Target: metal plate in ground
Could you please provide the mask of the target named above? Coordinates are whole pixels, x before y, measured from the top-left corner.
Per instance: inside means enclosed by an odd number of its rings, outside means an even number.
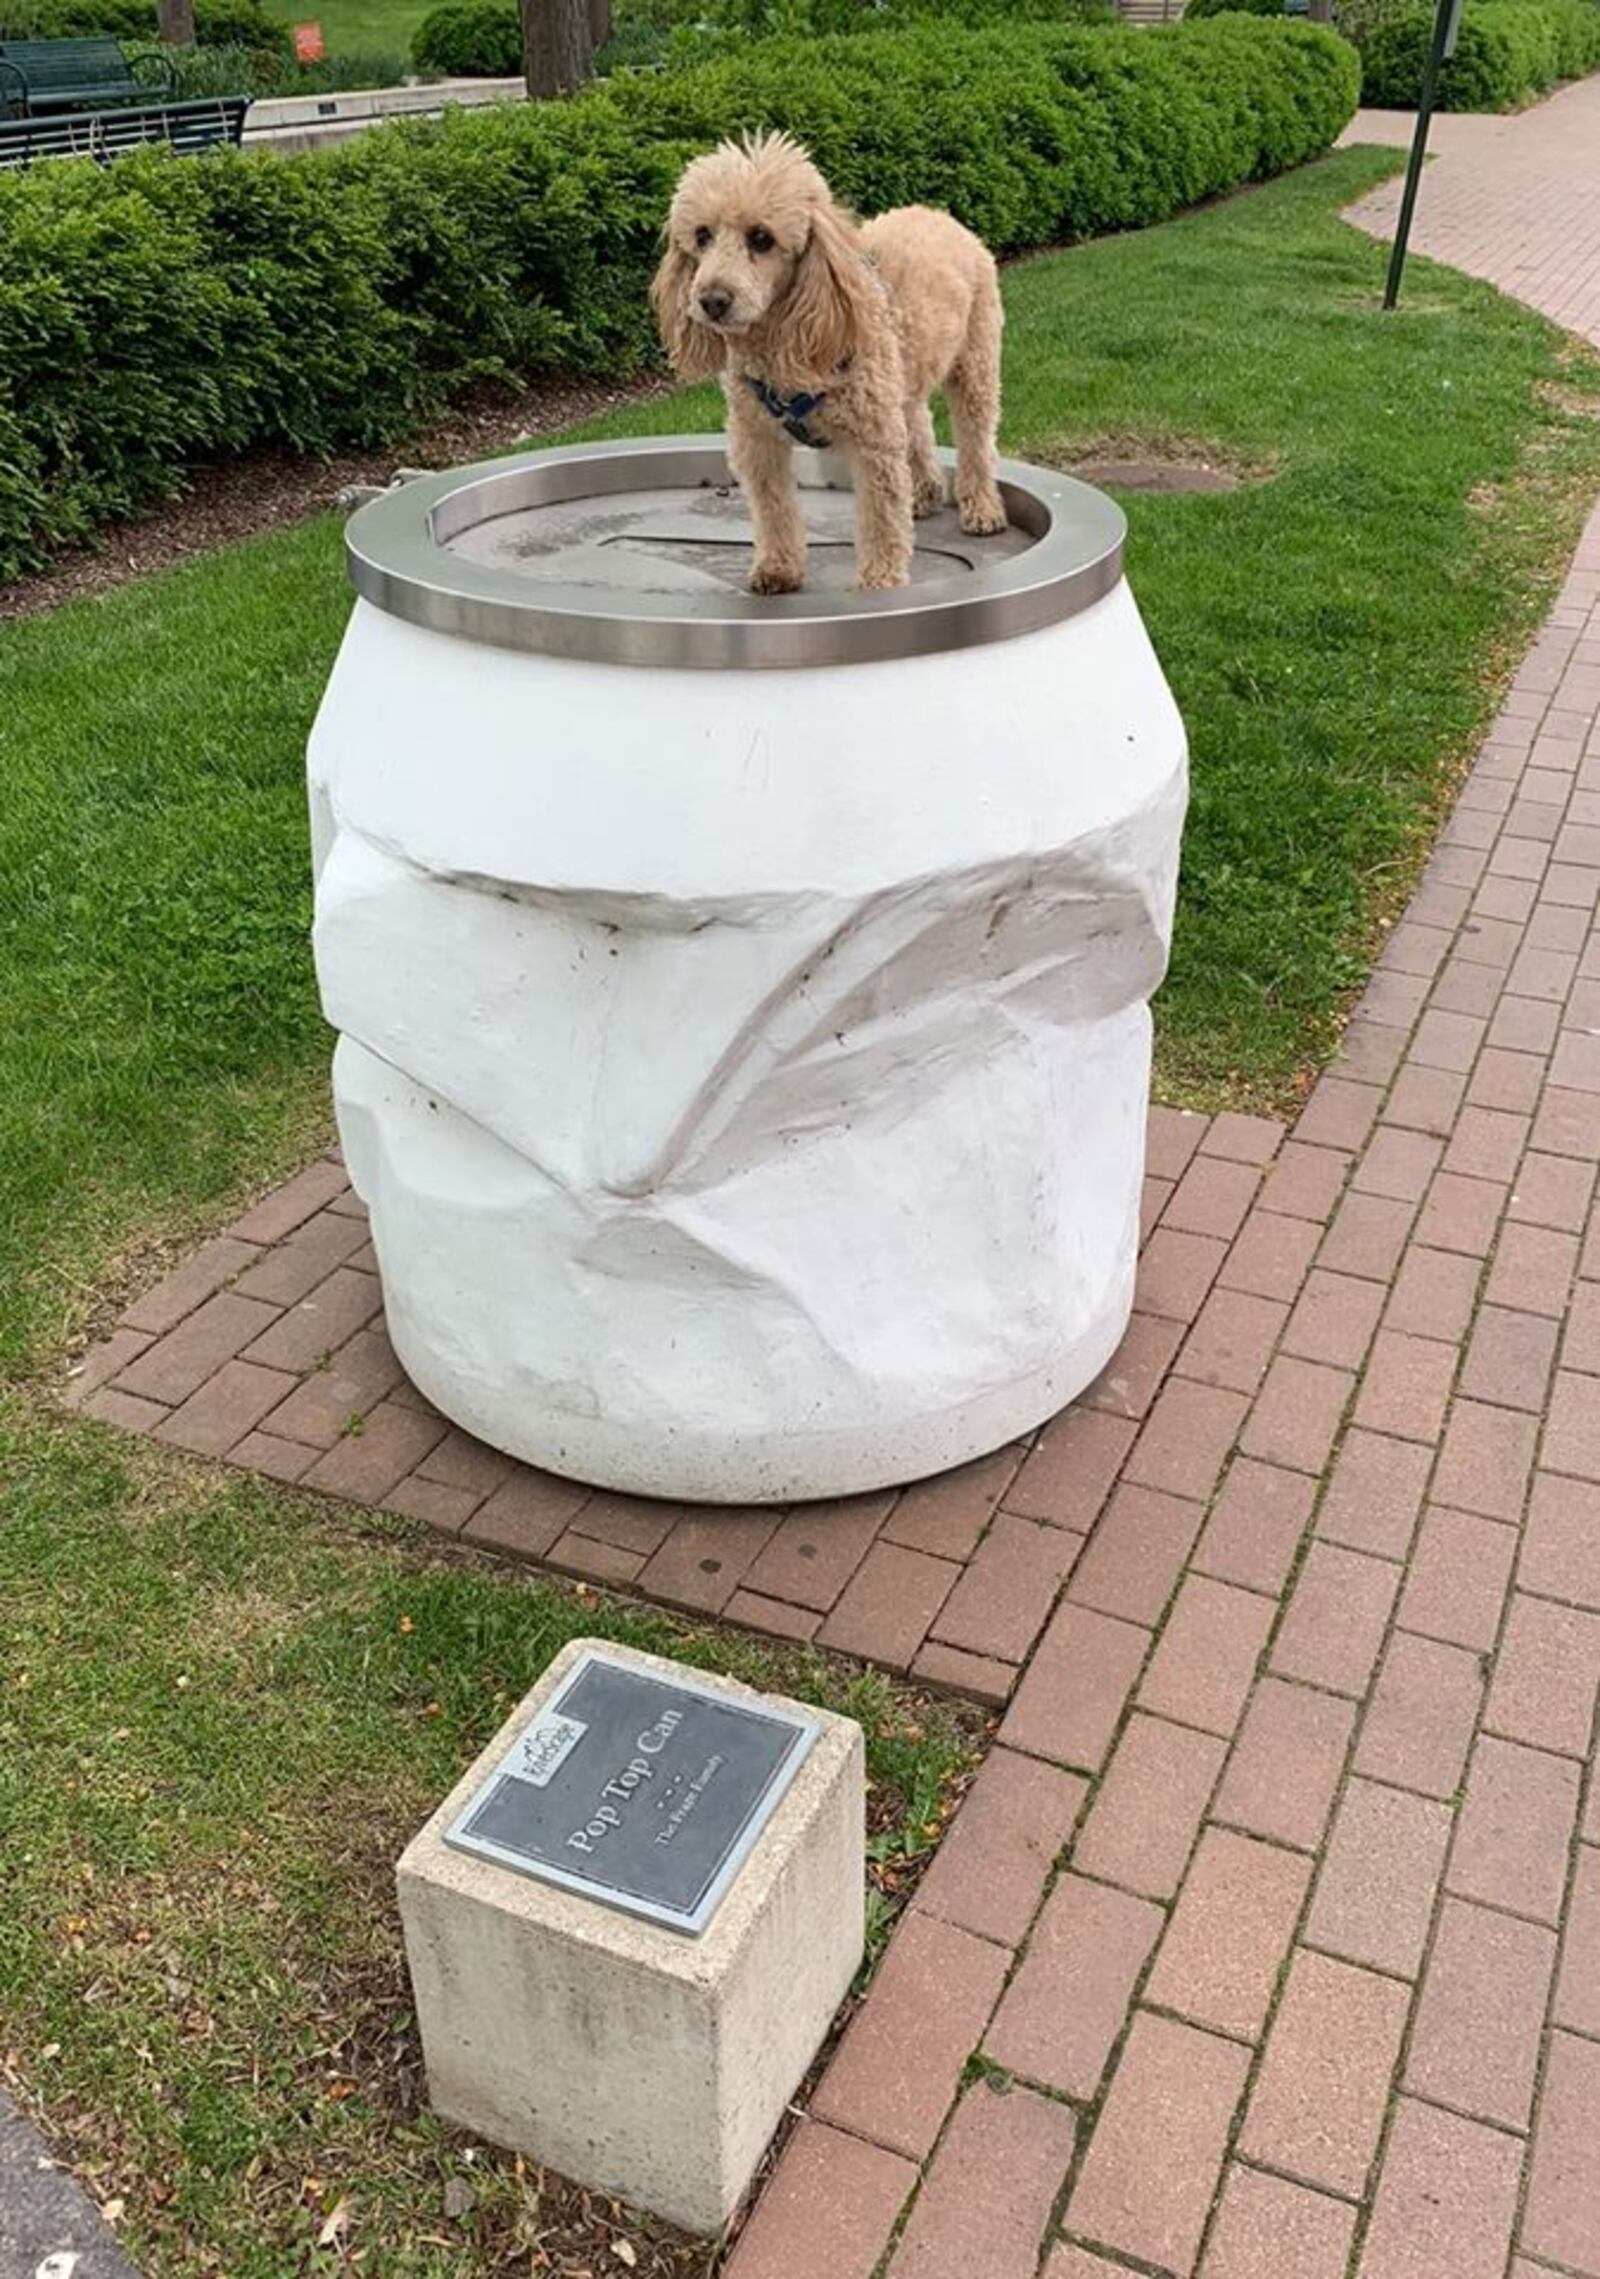
[[[448,1844],[690,1935],[704,1931],[820,1730],[815,1721],[775,1705],[745,1703],[688,1678],[667,1680],[599,1652],[587,1653],[516,1740],[446,1834]]]

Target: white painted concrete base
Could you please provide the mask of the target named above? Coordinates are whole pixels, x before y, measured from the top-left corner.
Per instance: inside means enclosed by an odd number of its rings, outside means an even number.
[[[807,1709],[824,1727],[704,1934],[692,1939],[447,1846],[443,1834],[540,1705],[556,1690],[588,1642],[568,1646],[401,1857],[396,1878],[432,2104],[444,2119],[698,2234],[716,2234],[738,2206],[774,2130],[826,2034],[859,1964],[864,1942],[864,1741],[853,1722]],[[667,1677],[680,1674],[672,1663],[608,1646],[605,1652]],[[737,1699],[766,1700],[733,1681],[694,1676]]]
[[[334,1088],[346,1161],[371,1214],[393,1341],[416,1383],[461,1426],[521,1459],[610,1488],[677,1500],[770,1504],[875,1489],[976,1457],[1035,1426],[1082,1390],[1117,1346],[1131,1306],[1151,1031],[1147,1002],[1166,966],[1186,792],[1184,731],[1126,585],[1080,614],[1034,634],[955,653],[807,671],[640,671],[458,642],[358,602],[311,741],[317,964],[327,1018],[340,1033]]]
[[[347,1166],[370,1208],[384,1273],[388,1332],[412,1382],[466,1431],[538,1467],[624,1492],[735,1504],[775,1504],[862,1492],[952,1468],[1030,1431],[1092,1381],[1119,1346],[1132,1305],[1149,1049],[1149,1017],[1141,1005],[1063,1051],[1044,1036],[1019,1048],[1011,1068],[980,1062],[967,1071],[937,1172],[944,1214],[930,1219],[914,1200],[933,1173],[928,1128],[886,1118],[779,1155],[732,1194],[643,1200],[560,1192],[530,1162],[346,1037],[336,1050],[335,1089]],[[807,1268],[807,1289],[724,1268],[761,1239],[746,1213],[773,1224]],[[522,1323],[472,1301],[473,1289],[512,1283],[538,1298]],[[986,1382],[971,1382],[978,1273],[994,1292],[993,1317],[982,1322]],[[870,1263],[851,1247],[863,1221],[875,1229]],[[683,1397],[686,1380],[716,1397]]]

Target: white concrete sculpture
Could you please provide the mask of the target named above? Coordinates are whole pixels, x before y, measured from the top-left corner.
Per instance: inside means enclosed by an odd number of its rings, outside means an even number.
[[[1184,732],[1120,568],[1120,550],[1084,604],[1013,637],[817,666],[635,664],[505,645],[429,628],[370,579],[354,613],[311,740],[317,966],[336,1049],[335,1096],[351,1178],[370,1206],[392,1338],[410,1374],[440,1409],[489,1443],[556,1472],[649,1496],[745,1503],[836,1496],[938,1471],[1028,1431],[1082,1389],[1117,1348],[1132,1300],[1154,992],[1168,953],[1186,786]],[[1046,545],[1023,536],[1009,560],[960,584],[946,567],[905,595],[747,605],[716,589],[726,619],[760,608],[824,655],[872,604],[903,648],[917,599],[1017,579]],[[438,544],[448,579],[502,590],[514,573],[461,566]],[[1060,478],[1014,467],[1050,500],[1099,499]],[[700,556],[676,581],[699,600]]]

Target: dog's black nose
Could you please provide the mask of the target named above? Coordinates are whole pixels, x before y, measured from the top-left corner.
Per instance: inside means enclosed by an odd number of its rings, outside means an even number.
[[[700,294],[700,305],[707,318],[713,322],[721,322],[726,316],[732,304],[732,295],[724,290],[714,289]]]

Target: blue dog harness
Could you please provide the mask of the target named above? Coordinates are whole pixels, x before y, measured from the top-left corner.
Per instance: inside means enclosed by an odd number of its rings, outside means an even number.
[[[831,448],[831,439],[812,431],[808,424],[812,414],[826,401],[826,390],[813,393],[799,392],[786,398],[769,383],[752,375],[746,375],[747,381],[765,410],[782,425],[793,441],[805,447],[820,450]],[[858,255],[862,264],[871,270],[877,271],[878,259],[875,251],[864,250]],[[849,370],[854,357],[847,355],[836,369],[841,372]]]
[[[786,398],[768,383],[752,375],[746,375],[747,381],[765,410],[780,423],[795,442],[805,447],[820,450],[830,448],[829,438],[812,431],[808,425],[811,416],[826,400],[826,390],[813,393],[800,392]]]

